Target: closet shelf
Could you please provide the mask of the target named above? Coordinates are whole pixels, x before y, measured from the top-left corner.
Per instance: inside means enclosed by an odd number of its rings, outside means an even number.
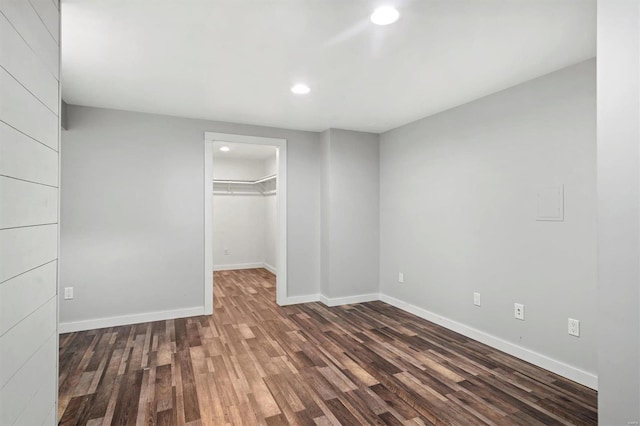
[[[265,176],[265,177],[255,180],[229,180],[217,179],[213,179],[213,183],[232,184],[239,184],[254,185],[259,183],[266,182],[271,180],[275,180],[278,176],[274,174],[274,175]]]
[[[214,195],[274,195],[276,192],[276,185],[277,175],[271,175],[255,180],[235,180],[213,179],[212,184],[212,190]]]

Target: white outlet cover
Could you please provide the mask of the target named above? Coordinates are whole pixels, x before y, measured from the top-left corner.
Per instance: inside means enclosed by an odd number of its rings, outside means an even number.
[[[398,275],[398,282],[400,283],[404,283],[404,275],[401,271]]]
[[[514,303],[514,316],[515,318],[520,320],[524,320],[524,304]]]

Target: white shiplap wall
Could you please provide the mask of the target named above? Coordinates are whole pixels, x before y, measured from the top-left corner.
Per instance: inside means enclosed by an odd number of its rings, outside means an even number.
[[[58,0],[0,0],[0,425],[54,425],[57,421],[57,291],[59,152],[59,44],[60,8]]]

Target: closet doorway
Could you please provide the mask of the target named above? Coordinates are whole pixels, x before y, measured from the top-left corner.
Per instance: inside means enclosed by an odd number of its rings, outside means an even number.
[[[280,305],[286,305],[286,294],[286,140],[251,136],[205,132],[205,189],[204,199],[205,257],[204,309],[206,314],[212,313],[215,294],[214,271],[261,268],[265,268],[276,275],[276,302]]]

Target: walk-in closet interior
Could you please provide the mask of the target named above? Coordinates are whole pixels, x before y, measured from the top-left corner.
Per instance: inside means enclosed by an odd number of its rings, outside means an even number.
[[[214,271],[260,268],[276,273],[277,239],[276,229],[277,223],[277,148],[272,146],[237,143],[215,142],[213,158],[213,198],[213,259]]]

